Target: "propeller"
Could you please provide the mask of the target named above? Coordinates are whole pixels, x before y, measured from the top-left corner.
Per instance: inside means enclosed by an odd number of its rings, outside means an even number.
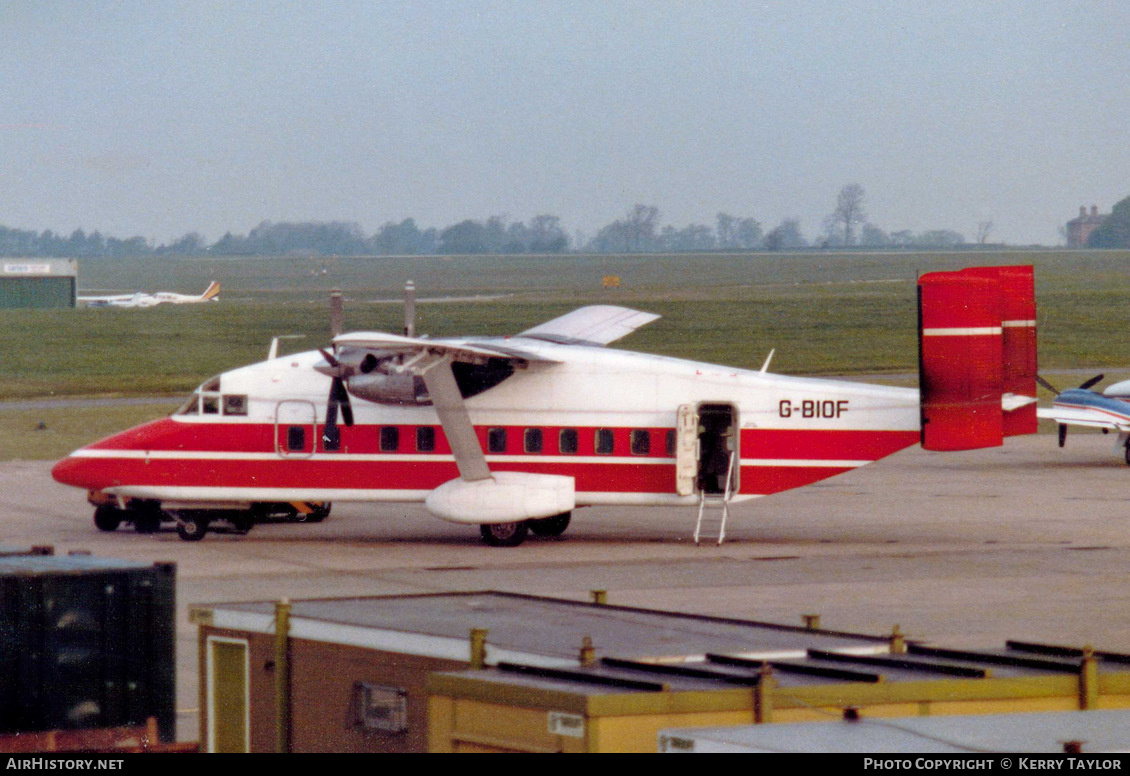
[[[1088,390],[1105,378],[1105,374],[1099,374],[1083,382],[1077,389]],[[1067,425],[1062,423],[1058,425],[1058,444],[1061,449],[1065,446],[1067,434]],[[1038,383],[1050,391],[1058,397],[1061,392],[1037,374],[1036,379]]]
[[[1098,374],[1088,379],[1077,387],[1081,390],[1087,390],[1104,379],[1105,374]],[[1045,388],[1057,396],[1062,392],[1040,376],[1036,375],[1037,382]]]
[[[317,367],[318,371],[331,377],[332,381],[327,404],[327,411],[323,439],[326,446],[331,449],[339,443],[340,433],[337,424],[339,411],[346,426],[353,426],[354,420],[350,397],[344,381],[355,371],[352,366],[343,363],[325,349],[318,348],[329,367]]]

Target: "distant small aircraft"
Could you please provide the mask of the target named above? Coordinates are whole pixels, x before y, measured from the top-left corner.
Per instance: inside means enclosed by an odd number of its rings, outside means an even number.
[[[1117,431],[1116,449],[1122,448],[1127,464],[1130,465],[1130,380],[1114,383],[1100,393],[1090,389],[1104,378],[1103,373],[1089,379],[1076,388],[1060,391],[1041,377],[1037,377],[1038,382],[1056,395],[1051,409],[1041,408],[1037,410],[1037,417],[1054,420],[1058,425],[1058,438],[1060,448],[1065,446],[1068,425],[1073,425],[1100,429],[1105,433]]]
[[[125,295],[78,297],[78,301],[89,307],[121,307],[128,308],[151,307],[163,304],[185,304],[219,300],[220,283],[213,280],[200,296],[163,292],[151,293],[139,292]]]

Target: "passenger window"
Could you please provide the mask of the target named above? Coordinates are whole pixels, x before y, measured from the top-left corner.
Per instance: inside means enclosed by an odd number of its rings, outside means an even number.
[[[563,454],[575,454],[578,450],[578,433],[576,429],[562,429],[559,434],[559,452]]]
[[[541,453],[543,448],[543,435],[541,429],[531,428],[524,431],[524,448],[526,453]]]
[[[304,426],[289,426],[287,430],[287,450],[293,452],[299,452],[305,450],[305,432],[306,430]]]
[[[487,435],[488,447],[488,452],[495,453],[502,453],[506,452],[507,444],[506,428],[490,428]]]
[[[648,430],[642,429],[635,429],[631,431],[630,440],[631,453],[635,455],[648,455],[650,452],[650,434]]]
[[[435,449],[435,428],[422,426],[416,429],[416,450],[419,452],[433,452]]]
[[[380,432],[380,448],[381,452],[396,452],[399,448],[399,428],[395,427],[381,427]]]
[[[612,454],[614,447],[614,438],[612,429],[597,429],[595,436],[595,450],[597,454]]]
[[[247,396],[243,395],[225,395],[223,398],[223,415],[245,416],[248,414],[247,403],[248,405]]]
[[[675,456],[677,451],[677,435],[675,429],[667,430],[666,437],[666,454],[669,456]]]
[[[335,425],[324,427],[322,437],[323,450],[330,452],[334,452],[340,450],[340,428]]]

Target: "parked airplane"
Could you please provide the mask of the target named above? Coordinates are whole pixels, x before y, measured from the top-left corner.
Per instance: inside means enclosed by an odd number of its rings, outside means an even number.
[[[1115,449],[1122,449],[1126,462],[1130,466],[1130,380],[1118,382],[1109,386],[1100,393],[1090,388],[1103,380],[1104,375],[1100,374],[1087,380],[1077,388],[1059,391],[1042,378],[1036,378],[1044,387],[1056,394],[1051,408],[1041,408],[1037,410],[1038,417],[1053,420],[1058,424],[1058,438],[1060,448],[1065,446],[1068,426],[1073,425],[1100,429],[1105,433],[1117,431]]]
[[[220,283],[213,280],[200,296],[163,292],[151,293],[139,292],[123,295],[78,297],[78,302],[83,302],[89,307],[125,307],[129,308],[150,307],[166,303],[175,304],[184,304],[211,301],[219,301]]]
[[[128,521],[144,533],[173,518],[182,539],[200,539],[217,519],[246,531],[259,516],[299,514],[322,520],[333,501],[423,502],[434,515],[452,522],[477,525],[487,544],[514,546],[528,535],[560,535],[575,507],[609,505],[697,505],[696,543],[708,530],[723,541],[728,504],[809,484],[859,467],[920,441],[929,450],[956,450],[1001,445],[1005,436],[1035,432],[1035,299],[1032,267],[996,267],[926,274],[919,279],[921,389],[793,377],[746,370],[611,349],[606,346],[659,316],[615,306],[584,307],[511,337],[429,338],[382,333],[339,334],[329,349],[286,355],[221,374],[202,384],[177,413],[78,449],[52,469],[56,481],[88,490],[97,528],[109,531]]]

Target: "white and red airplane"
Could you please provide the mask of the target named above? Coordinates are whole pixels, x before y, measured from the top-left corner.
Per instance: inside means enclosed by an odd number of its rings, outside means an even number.
[[[612,349],[604,347],[658,316],[614,306],[585,307],[511,337],[426,338],[382,333],[354,333],[335,336],[332,349],[286,355],[224,373],[203,383],[178,412],[79,449],[53,467],[55,480],[88,490],[98,529],[113,530],[126,521],[144,533],[173,518],[182,539],[200,539],[217,519],[248,530],[259,515],[325,517],[331,502],[421,502],[440,519],[478,526],[487,544],[517,546],[528,534],[557,535],[565,531],[574,507],[609,505],[697,505],[700,523],[712,505],[725,517],[726,505],[822,481],[920,442],[930,450],[956,450],[1001,445],[1005,436],[1036,432],[1036,348],[1033,268],[995,267],[926,274],[919,279],[920,389],[788,376],[745,370]]]
[[[80,296],[76,299],[89,307],[107,307],[144,308],[156,306],[162,304],[188,304],[219,300],[220,286],[219,281],[212,281],[201,295],[182,294],[171,292],[158,292],[154,293],[138,292],[131,294],[104,296]]]

